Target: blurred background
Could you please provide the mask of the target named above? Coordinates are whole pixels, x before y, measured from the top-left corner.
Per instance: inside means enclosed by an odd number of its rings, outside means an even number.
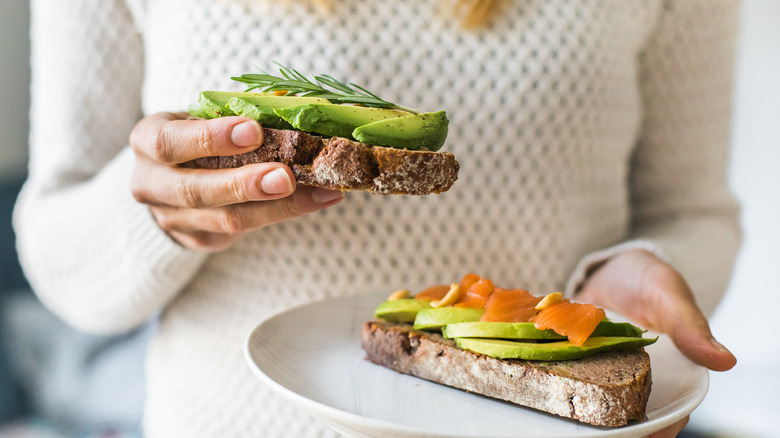
[[[4,0],[0,20],[0,197],[0,438],[78,436],[92,435],[115,436],[135,432],[143,393],[137,383],[141,377],[141,356],[149,330],[109,339],[80,335],[63,326],[36,303],[17,263],[10,217],[16,195],[24,179],[27,156],[29,61],[29,3],[21,0]],[[775,402],[780,390],[780,338],[773,333],[776,311],[780,304],[780,284],[773,275],[780,269],[780,86],[780,0],[744,0],[742,13],[736,76],[731,169],[731,186],[742,204],[744,239],[729,292],[711,320],[715,336],[740,359],[732,372],[711,374],[710,392],[700,408],[695,411],[685,435],[691,437],[780,437],[780,416]]]

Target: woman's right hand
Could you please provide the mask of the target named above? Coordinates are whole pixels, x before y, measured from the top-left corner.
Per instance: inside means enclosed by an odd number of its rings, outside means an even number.
[[[253,150],[263,144],[263,131],[256,121],[242,117],[226,117],[208,120],[198,119],[189,120],[186,113],[159,113],[143,118],[134,128],[130,136],[130,144],[136,154],[136,165],[132,179],[132,192],[137,201],[148,205],[159,226],[181,245],[190,249],[215,252],[226,249],[246,232],[334,205],[344,198],[343,192],[303,186],[296,188],[295,178],[288,166],[274,162],[253,164],[234,169],[193,169],[180,166],[185,162],[202,157],[236,155]]]

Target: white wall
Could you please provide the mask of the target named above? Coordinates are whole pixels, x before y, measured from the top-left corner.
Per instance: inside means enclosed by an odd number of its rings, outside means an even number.
[[[28,35],[29,13],[29,2],[22,0],[4,0],[0,14],[0,182],[6,179],[23,175],[26,167],[29,94],[29,39]]]
[[[780,437],[780,409],[776,403],[780,390],[780,338],[777,334],[780,317],[780,282],[774,275],[780,272],[780,0],[748,0],[743,3],[737,70],[731,173],[732,188],[742,202],[744,241],[737,262],[735,274],[726,297],[711,321],[715,336],[737,356],[738,364],[732,371],[725,373],[710,373],[711,383],[710,392],[700,408],[692,415],[692,427],[704,431],[725,431],[739,437]]]

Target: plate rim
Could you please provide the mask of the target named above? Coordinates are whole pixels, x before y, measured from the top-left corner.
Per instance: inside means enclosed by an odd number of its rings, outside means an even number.
[[[363,293],[349,296],[325,298],[301,304],[277,313],[265,319],[249,330],[245,338],[243,348],[245,358],[253,374],[257,376],[266,384],[290,402],[299,405],[305,412],[321,421],[329,427],[334,427],[322,417],[339,419],[341,423],[356,424],[369,427],[378,431],[399,432],[421,437],[462,438],[509,438],[500,435],[443,434],[389,421],[364,416],[313,400],[286,387],[263,372],[253,359],[251,348],[255,334],[275,321],[303,308],[321,305],[330,301],[355,299],[375,295],[371,293]],[[604,429],[602,433],[587,436],[594,437],[608,437],[615,438],[623,436],[633,437],[638,433],[652,433],[673,424],[693,412],[704,400],[709,390],[710,380],[709,372],[706,368],[696,365],[704,370],[703,390],[699,396],[688,402],[684,408],[662,417],[623,427]],[[549,438],[582,437],[578,435],[556,435]],[[535,438],[535,435],[517,435],[510,438]],[[659,333],[659,339],[669,336]],[[546,413],[538,412],[541,416]]]

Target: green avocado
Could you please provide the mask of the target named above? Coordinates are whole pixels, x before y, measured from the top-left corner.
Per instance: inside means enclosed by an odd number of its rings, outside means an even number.
[[[443,328],[442,332],[445,337],[452,338],[466,337],[473,338],[530,339],[540,339],[544,340],[559,339],[565,339],[565,337],[558,334],[551,330],[540,330],[535,328],[533,323],[529,322],[512,323],[508,322],[463,322],[455,324],[450,324]],[[590,337],[631,337],[638,338],[642,336],[642,330],[629,323],[616,323],[609,321],[601,321]]]
[[[196,103],[197,104],[192,104],[188,106],[188,112],[190,116],[195,117],[207,119],[212,117],[208,114],[205,111],[201,106],[200,104]]]
[[[456,343],[460,348],[500,359],[517,359],[551,361],[580,359],[601,352],[634,349],[644,347],[655,342],[659,338],[609,337],[592,337],[587,339],[581,348],[568,341],[549,342],[545,343],[521,342],[496,339],[456,338]]]
[[[283,108],[275,108],[274,112],[298,130],[317,133],[327,136],[335,136],[353,139],[352,132],[358,127],[378,121],[410,115],[408,112],[396,110],[345,105],[323,104],[307,104]]]
[[[285,121],[273,111],[277,108],[284,108],[308,104],[322,104],[331,105],[328,100],[320,98],[312,97],[280,96],[264,93],[259,93],[252,96],[234,97],[227,102],[227,108],[236,115],[252,118],[260,122],[262,126],[277,129],[293,129],[292,125]]]
[[[397,148],[418,149],[426,149],[432,151],[438,151],[445,142],[448,132],[448,120],[445,111],[431,112],[378,121],[357,127],[351,134],[353,138],[363,143],[386,146]]]
[[[390,322],[413,322],[418,312],[424,309],[430,309],[429,301],[410,298],[411,299],[401,299],[386,301],[380,304],[375,310],[374,315],[377,317]]]
[[[198,115],[192,113],[192,107],[190,113],[194,116],[206,118],[216,118],[226,116],[232,116],[236,114],[227,107],[228,101],[234,97],[249,97],[258,95],[258,93],[244,92],[205,91],[200,93],[198,103]]]
[[[630,323],[626,322],[619,323],[610,321],[606,319],[601,321],[591,335],[591,337],[600,337],[604,336],[617,337],[628,337],[641,338],[644,330]]]
[[[466,323],[470,321],[478,321],[485,310],[478,308],[439,307],[426,309],[420,311],[414,321],[414,329],[419,330],[438,330],[449,324],[462,323]]]
[[[552,339],[561,340],[566,338],[558,334],[551,330],[540,330],[535,328],[533,323],[529,322],[511,323],[513,322],[462,322],[460,323],[446,325],[442,330],[444,337],[451,338],[490,338],[513,339],[543,339],[550,340]]]

